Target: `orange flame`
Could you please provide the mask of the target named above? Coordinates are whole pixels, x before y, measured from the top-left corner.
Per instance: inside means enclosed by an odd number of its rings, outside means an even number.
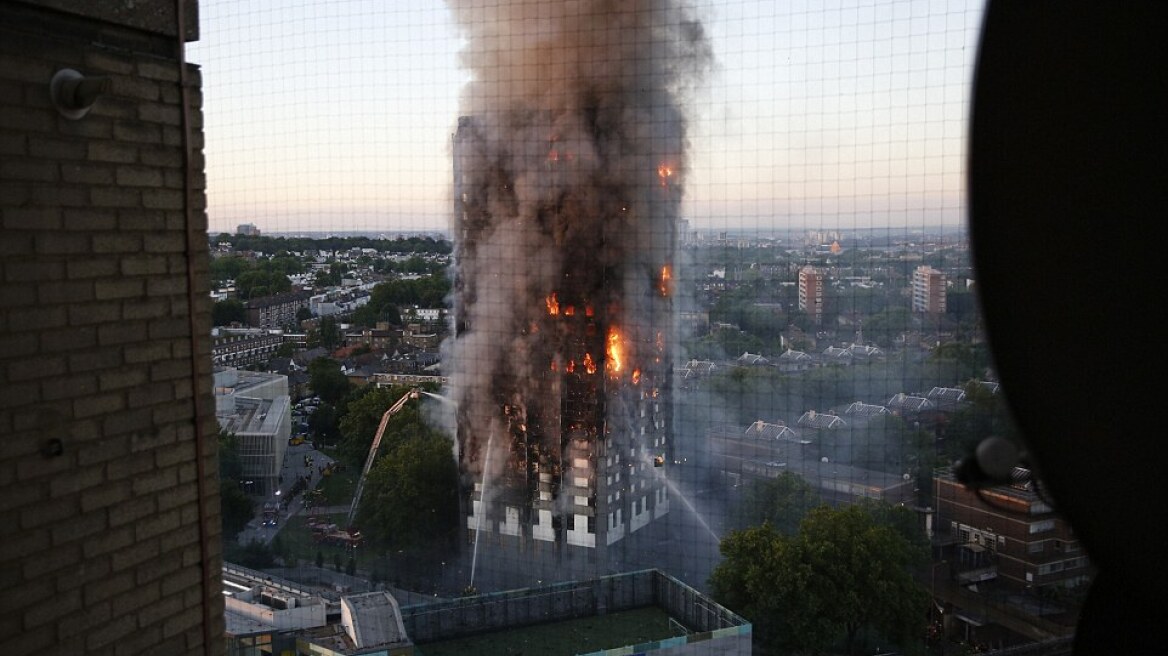
[[[669,296],[672,278],[669,264],[662,267],[659,286],[659,290],[662,296]]]
[[[586,353],[583,362],[585,369],[588,374],[596,374],[596,367],[594,362],[590,353]]]
[[[619,375],[623,365],[623,347],[620,334],[615,327],[610,327],[607,339],[607,359],[606,366],[611,376],[615,378]]]
[[[593,317],[594,315],[594,310],[592,306],[590,305],[586,305],[585,308],[585,316],[589,317]]]
[[[567,305],[564,310],[564,316],[574,316],[575,312],[575,307],[572,305]]]
[[[633,384],[639,384],[641,377],[641,371],[638,369],[634,369],[632,376],[632,380]]]
[[[658,168],[658,173],[662,186],[667,186],[668,182],[668,178],[673,176],[674,172],[671,166],[665,163],[661,163]]]
[[[549,315],[555,316],[559,314],[559,304],[556,293],[552,292],[545,300],[545,302]]]
[[[574,360],[570,360],[567,365],[566,370],[568,373],[574,373],[576,368],[576,365]]]

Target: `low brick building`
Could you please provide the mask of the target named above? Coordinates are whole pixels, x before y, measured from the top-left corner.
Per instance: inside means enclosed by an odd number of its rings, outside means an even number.
[[[972,583],[996,578],[1014,588],[1035,590],[1050,586],[1071,587],[1087,581],[1091,573],[1090,563],[1070,526],[1038,493],[1032,482],[996,486],[981,490],[980,495],[957,481],[949,468],[935,471],[934,484],[938,541],[951,549],[951,560],[958,583]],[[1019,480],[1028,477],[1029,472],[1020,473]]]

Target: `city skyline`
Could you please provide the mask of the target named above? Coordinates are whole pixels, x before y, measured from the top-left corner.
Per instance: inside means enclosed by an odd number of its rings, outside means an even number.
[[[825,9],[752,2],[702,2],[695,8],[711,37],[716,63],[709,81],[693,92],[689,106],[692,149],[690,180],[681,213],[697,231],[835,227],[911,229],[927,224],[961,225],[964,211],[964,141],[973,58],[982,8],[981,2],[848,4]],[[458,99],[469,76],[458,62],[463,42],[445,8],[414,0],[391,8],[357,0],[313,5],[202,3],[202,40],[191,45],[188,59],[203,67],[210,231],[232,231],[238,223],[257,223],[268,233],[319,230],[381,232],[449,229],[451,136],[456,129]]]

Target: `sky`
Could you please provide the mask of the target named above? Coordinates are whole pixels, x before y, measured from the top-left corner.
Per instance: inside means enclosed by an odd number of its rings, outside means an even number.
[[[694,10],[710,34],[717,66],[690,99],[691,168],[683,212],[693,228],[747,232],[790,228],[817,228],[910,230],[942,223],[959,229],[964,219],[964,144],[982,4],[979,0],[927,1],[812,2],[761,0],[694,0]],[[210,231],[233,231],[239,223],[254,223],[267,233],[310,231],[439,231],[446,228],[452,208],[450,138],[457,120],[460,90],[468,78],[457,62],[463,43],[446,7],[437,0],[200,0],[201,40],[188,46],[187,60],[202,67]]]

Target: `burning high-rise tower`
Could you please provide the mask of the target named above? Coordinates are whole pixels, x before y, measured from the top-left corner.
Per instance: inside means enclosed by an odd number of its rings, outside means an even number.
[[[455,334],[449,349],[469,547],[479,586],[504,586],[599,575],[628,566],[627,537],[670,509],[662,465],[668,461],[673,330],[673,271],[685,159],[686,125],[679,98],[708,64],[709,50],[700,25],[672,2],[518,2],[453,2],[454,13],[466,30],[468,46],[463,58],[473,72],[454,144],[456,276],[454,296]]]

